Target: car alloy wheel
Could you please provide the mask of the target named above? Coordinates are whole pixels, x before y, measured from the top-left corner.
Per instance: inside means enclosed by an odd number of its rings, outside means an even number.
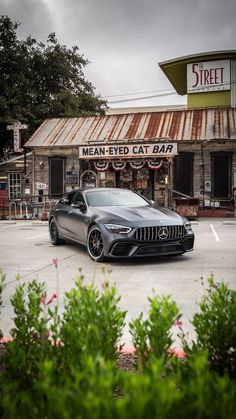
[[[104,255],[104,250],[103,239],[101,231],[99,227],[97,226],[92,226],[88,233],[87,242],[87,250],[89,254],[90,257],[95,261],[100,262],[105,260]]]
[[[58,235],[58,231],[55,220],[53,219],[52,219],[49,226],[50,236],[51,243],[54,245],[58,245],[63,243],[64,241],[60,239]]]

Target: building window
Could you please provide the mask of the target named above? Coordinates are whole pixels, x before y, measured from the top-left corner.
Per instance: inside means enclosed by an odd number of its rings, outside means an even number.
[[[9,199],[19,199],[21,198],[22,182],[21,177],[21,173],[9,173],[8,176],[8,185],[9,195]]]
[[[65,165],[66,159],[62,157],[51,157],[53,158],[49,158],[49,184],[50,196],[53,197],[58,197],[62,196],[64,192],[65,178]]]
[[[230,199],[232,194],[232,154],[225,152],[216,152],[211,154],[212,183],[213,181],[212,190],[212,198],[217,199]]]
[[[194,153],[188,152],[181,152],[180,154],[175,157],[174,164],[174,177],[173,181],[175,190],[185,195],[192,196],[193,194],[193,165]]]

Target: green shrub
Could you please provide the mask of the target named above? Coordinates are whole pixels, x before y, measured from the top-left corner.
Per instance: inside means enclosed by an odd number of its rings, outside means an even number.
[[[236,291],[230,290],[224,282],[218,283],[214,281],[213,274],[208,280],[209,287],[199,304],[199,312],[195,314],[192,321],[196,334],[196,338],[190,346],[184,339],[183,343],[186,353],[190,354],[194,352],[208,351],[211,367],[221,374],[227,373],[232,378],[236,378]]]
[[[84,356],[102,356],[106,359],[115,359],[116,355],[116,345],[122,334],[122,329],[124,325],[125,313],[118,308],[120,298],[116,296],[116,289],[105,282],[103,286],[103,293],[99,294],[98,290],[92,285],[84,286],[81,277],[76,282],[76,287],[66,294],[60,336],[64,346],[64,357],[68,359],[68,363],[79,363]]]
[[[8,345],[6,360],[8,375],[12,380],[12,390],[15,391],[27,389],[31,387],[33,382],[38,377],[38,365],[44,357],[51,355],[57,356],[56,346],[51,343],[57,339],[50,331],[50,326],[55,332],[55,325],[53,325],[53,320],[58,318],[57,313],[57,308],[50,310],[47,301],[46,287],[44,283],[38,283],[35,279],[27,284],[19,284],[16,289],[11,301],[14,311],[14,326],[10,332],[13,339]]]
[[[125,394],[121,405],[116,405],[119,412],[119,417],[126,418],[138,418],[142,419],[147,418],[184,419],[189,418],[212,419],[235,419],[236,397],[236,388],[226,375],[222,377],[211,371],[209,367],[207,354],[203,353],[201,354],[196,354],[188,360],[189,375],[187,377],[183,376],[182,361],[176,360],[177,366],[176,370],[169,375],[166,375],[166,365],[164,359],[152,357],[147,367],[139,374],[127,374],[124,378],[122,385]]]
[[[152,298],[148,298],[151,306],[146,319],[143,319],[143,315],[142,313],[130,323],[130,332],[132,336],[132,340],[138,355],[141,365],[145,365],[149,360],[151,356],[168,358],[168,352],[171,347],[173,340],[171,332],[171,328],[180,317],[179,310],[175,302],[170,300],[170,296],[155,296]]]
[[[194,354],[185,361],[187,364],[188,374],[183,373],[183,365],[179,362],[179,373],[175,374],[178,376],[177,383],[179,391],[182,393],[183,397],[182,402],[179,408],[177,417],[181,419],[189,418],[214,419],[232,419],[235,417],[236,401],[236,385],[231,381],[227,375],[220,376],[214,371],[212,371],[209,361],[209,354],[206,352],[200,352]]]
[[[232,368],[219,368],[219,361],[228,362],[229,350],[231,362],[235,347],[233,318],[235,307],[235,293],[230,291],[225,284],[214,284],[213,277],[209,281],[209,289],[200,304],[200,312],[194,316],[193,321],[198,336],[191,346],[187,344],[182,330],[187,357],[183,360],[168,356],[168,352],[173,344],[171,332],[172,325],[179,324],[179,309],[169,296],[149,298],[150,309],[145,321],[142,314],[129,325],[143,369],[138,371],[123,371],[115,366],[116,345],[121,335],[126,313],[118,309],[119,299],[114,288],[105,283],[101,293],[92,285],[84,286],[82,277],[77,279],[75,288],[66,294],[64,312],[59,317],[56,295],[47,298],[45,285],[33,281],[24,285],[19,284],[11,300],[14,310],[14,326],[11,332],[14,340],[7,345],[6,370],[0,373],[0,417],[23,419],[66,419],[70,418],[113,419],[173,418],[230,419],[235,417],[236,405],[236,389],[235,382],[232,378]],[[220,345],[216,332],[223,322],[224,317],[226,328],[223,338],[228,342]]]
[[[5,276],[4,272],[0,269],[0,314],[1,314],[2,298],[2,294],[4,289],[5,281]],[[1,329],[0,330],[0,340],[3,337]]]
[[[176,380],[175,376],[167,376],[165,371],[166,367],[165,362],[163,358],[156,358],[152,356],[149,363],[144,366],[146,366],[141,373],[135,374],[127,373],[121,378],[123,378],[121,387],[124,395],[120,402],[116,407],[119,413],[118,417],[121,418],[139,419],[150,418],[177,418],[178,414],[177,413],[183,399],[183,393],[179,391],[176,385]]]
[[[87,418],[112,418],[115,411],[115,405],[114,392],[117,384],[119,373],[114,367],[114,363],[98,357],[95,360],[92,356],[84,357],[83,368],[75,370],[69,375],[65,374],[60,383],[55,377],[55,358],[46,358],[39,363],[39,371],[37,380],[34,380],[30,389],[23,391],[21,389],[15,394],[5,386],[4,397],[2,401],[5,415],[8,419],[23,419],[27,418],[34,419],[41,419],[46,418],[50,419]]]

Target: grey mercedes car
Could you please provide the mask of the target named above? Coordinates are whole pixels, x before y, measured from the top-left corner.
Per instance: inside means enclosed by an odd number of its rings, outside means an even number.
[[[61,244],[67,241],[72,241],[86,246],[89,255],[94,261],[101,262],[109,258],[125,258],[149,256],[172,255],[182,254],[193,250],[194,244],[194,235],[189,221],[185,218],[168,209],[156,206],[154,202],[128,189],[110,188],[92,188],[84,190],[78,189],[73,191],[58,201],[51,211],[49,218],[49,226],[50,238],[53,245]]]

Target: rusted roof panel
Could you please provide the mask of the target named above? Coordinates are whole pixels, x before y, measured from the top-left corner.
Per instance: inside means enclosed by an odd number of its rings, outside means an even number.
[[[73,118],[58,118],[45,120],[42,124],[29,140],[26,145],[28,147],[35,147],[76,146],[84,144],[114,143],[118,142],[137,141],[148,141],[161,139],[165,138],[170,141],[204,141],[210,139],[215,139],[236,140],[236,109],[227,109],[211,109],[171,111],[154,112],[85,117]]]

